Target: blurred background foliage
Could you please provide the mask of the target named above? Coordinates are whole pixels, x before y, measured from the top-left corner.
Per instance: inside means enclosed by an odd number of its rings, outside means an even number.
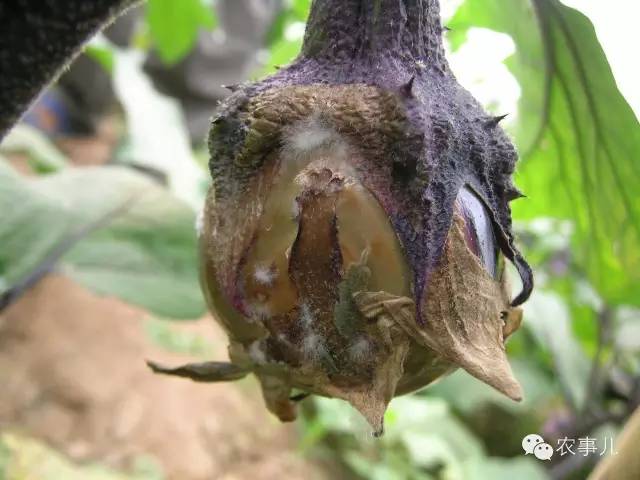
[[[553,446],[560,437],[613,437],[640,400],[640,207],[637,191],[640,168],[640,131],[638,120],[620,92],[589,18],[557,0],[465,0],[452,9],[447,38],[452,55],[461,50],[479,27],[508,35],[516,48],[503,61],[522,91],[507,126],[522,154],[515,181],[528,197],[513,204],[519,240],[536,271],[537,289],[525,307],[524,328],[509,341],[508,350],[527,397],[520,405],[509,401],[461,371],[422,392],[394,400],[386,416],[387,434],[380,440],[371,440],[362,421],[343,402],[320,399],[304,402],[299,452],[342,465],[347,477],[379,479],[584,479],[600,456],[570,456],[543,463],[522,454],[521,440],[527,433],[540,432]],[[72,164],[54,141],[26,123],[16,127],[0,149],[0,245],[0,290],[3,304],[8,304],[53,267],[99,293],[118,296],[162,318],[185,319],[198,318],[206,312],[197,283],[195,220],[207,186],[205,141],[190,142],[180,102],[157,91],[142,63],[150,50],[167,66],[179,65],[193,49],[199,36],[222,34],[215,2],[203,0],[148,0],[144,16],[127,45],[115,45],[102,34],[87,47],[86,53],[109,74],[118,103],[118,140],[107,165],[81,167]],[[259,62],[245,77],[258,78],[293,60],[300,48],[311,0],[289,0],[283,4],[255,55]],[[159,319],[152,321],[148,332],[157,342],[201,356],[208,348],[194,339],[175,338]],[[0,469],[16,468],[16,444],[25,441],[17,437],[1,437]],[[8,157],[17,153],[28,164],[29,176],[17,174]],[[97,472],[41,478],[122,478],[114,474]],[[51,452],[51,464],[64,471],[68,466]],[[44,447],[29,444],[28,452],[44,456]],[[487,108],[501,114],[499,104],[487,102]],[[141,475],[127,478],[158,478]]]

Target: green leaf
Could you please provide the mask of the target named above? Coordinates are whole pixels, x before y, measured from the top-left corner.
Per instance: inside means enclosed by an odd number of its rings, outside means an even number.
[[[152,40],[161,60],[167,64],[174,64],[185,56],[191,49],[195,43],[200,28],[205,28],[211,30],[217,26],[217,19],[211,5],[201,0],[148,0],[146,7],[146,19]]]
[[[510,359],[515,376],[521,384],[525,393],[524,400],[520,402],[514,402],[496,390],[472,377],[467,373],[461,370],[456,372],[430,387],[426,392],[430,395],[444,399],[463,414],[470,414],[485,408],[489,405],[498,405],[507,412],[511,412],[515,415],[525,415],[529,412],[537,410],[542,406],[550,403],[552,399],[558,392],[541,370],[539,366],[528,359]]]
[[[437,469],[439,465],[448,464],[457,464],[457,460],[454,446],[450,445],[441,436],[422,432],[408,432],[402,436],[412,464],[427,469]]]
[[[138,457],[134,458],[133,473],[122,473],[97,464],[81,465],[76,465],[66,458],[46,445],[34,439],[11,433],[5,433],[0,436],[0,478],[10,480],[25,480],[29,479],[50,480],[161,480],[166,477],[155,457]]]
[[[113,77],[114,90],[126,116],[128,136],[127,148],[119,151],[117,157],[119,162],[132,164],[158,174],[166,179],[170,191],[196,209],[201,209],[210,179],[205,170],[197,161],[191,147],[183,111],[177,100],[162,94],[156,90],[151,80],[143,69],[144,58],[140,52],[114,49],[115,67]]]
[[[59,265],[66,274],[99,293],[117,296],[128,302],[141,306],[158,315],[176,318],[193,318],[201,316],[205,310],[198,283],[196,239],[194,229],[195,216],[192,210],[142,174],[124,168],[104,167],[69,169],[47,176],[28,179],[20,176],[4,163],[0,162],[0,211],[4,212],[0,228],[0,277],[5,287],[14,286],[33,274],[54,251],[64,251],[83,228],[110,216],[114,217],[105,225],[93,230],[62,257]]]
[[[567,306],[558,295],[538,289],[534,293],[525,307],[525,313],[527,320],[524,325],[533,333],[541,348],[548,348],[554,360],[554,369],[557,373],[560,381],[575,408],[579,409],[585,403],[590,371],[590,362],[573,334],[569,310]]]
[[[352,469],[365,478],[426,480],[432,477],[425,472],[442,470],[443,476],[438,478],[463,478],[462,463],[484,456],[483,449],[477,438],[452,413],[445,402],[440,399],[412,396],[404,396],[392,400],[385,416],[385,435],[377,440],[371,437],[371,427],[346,402],[333,399],[317,398],[314,403],[316,410],[316,420],[336,444],[334,448]]]
[[[383,458],[377,461],[368,458],[359,451],[355,450],[344,452],[343,456],[345,463],[360,477],[369,480],[432,480],[433,477],[424,472],[394,450],[385,450],[383,453]]]
[[[280,11],[280,12],[272,23],[265,40],[266,46],[271,47],[277,42],[281,40],[284,36],[285,29],[291,21],[293,17],[293,13],[291,9],[284,9]]]
[[[581,13],[565,6],[557,0],[467,0],[450,22],[453,46],[460,45],[470,27],[484,27],[511,35],[518,51],[507,63],[520,83],[523,93],[519,106],[516,139],[523,156],[516,181],[529,197],[514,204],[515,218],[528,219],[543,216],[573,220],[576,228],[572,241],[574,261],[605,301],[611,304],[640,304],[637,288],[640,277],[640,204],[635,191],[640,170],[640,131],[638,120],[617,88],[612,72],[590,21]]]
[[[302,43],[302,39],[288,40],[286,38],[282,38],[274,44],[270,50],[270,55],[266,66],[260,74],[259,76],[263,76],[275,73],[279,67],[289,64],[297,56],[301,49]]]
[[[0,148],[0,152],[17,152],[26,154],[29,162],[34,170],[39,173],[49,173],[64,168],[67,164],[66,158],[50,140],[40,131],[24,123],[20,123],[14,127],[3,141]]]
[[[640,354],[640,309],[628,308],[622,308],[618,311],[616,316],[615,343],[618,348],[623,351],[627,351],[636,354]]]
[[[299,21],[307,22],[306,21],[308,17],[311,5],[311,0],[293,0],[292,9],[296,19]]]
[[[96,61],[106,72],[110,74],[113,72],[114,64],[114,56],[113,51],[107,48],[89,44],[86,48],[84,53],[89,57]]]
[[[542,462],[536,463],[536,461],[529,458],[508,459],[486,458],[479,460],[475,460],[468,462],[465,466],[465,470],[466,474],[464,478],[472,478],[475,480],[512,480],[516,479],[529,480],[547,480],[549,477],[545,470],[541,465]]]
[[[299,53],[301,49],[303,38],[287,38],[287,28],[295,24],[299,24],[299,26],[307,21],[311,5],[311,0],[292,0],[287,7],[282,10],[276,18],[271,27],[267,35],[266,43],[269,48],[269,59],[266,66],[261,72],[257,72],[258,77],[275,73],[278,67],[288,64],[293,61]]]
[[[101,65],[101,66],[107,73],[112,74],[115,66],[115,57],[118,47],[111,42],[102,32],[98,32],[86,45],[84,53]]]
[[[480,443],[466,427],[453,415],[448,406],[443,400],[433,398],[417,396],[406,396],[393,399],[388,409],[396,415],[394,423],[386,428],[384,442],[393,442],[399,439],[405,446],[413,461],[423,465],[441,463],[455,467],[460,461],[483,456],[483,449]]]

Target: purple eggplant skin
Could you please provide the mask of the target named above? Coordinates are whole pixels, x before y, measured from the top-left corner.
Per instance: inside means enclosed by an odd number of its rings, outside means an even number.
[[[238,166],[235,160],[243,149],[251,130],[240,114],[251,99],[271,90],[300,86],[369,86],[395,95],[403,107],[406,118],[404,138],[396,139],[381,152],[367,151],[369,162],[359,166],[362,182],[378,199],[391,221],[408,259],[411,270],[418,323],[426,322],[421,310],[429,278],[438,264],[453,217],[455,200],[463,186],[473,191],[486,207],[500,251],[514,264],[522,280],[522,291],[512,300],[512,306],[520,306],[529,296],[533,287],[532,271],[514,244],[509,203],[522,195],[511,181],[517,158],[516,150],[499,125],[501,118],[488,115],[470,93],[459,85],[446,60],[442,38],[443,33],[438,0],[315,0],[312,5],[302,50],[295,61],[262,81],[241,86],[222,106],[213,121],[209,142],[211,159],[209,164],[216,201],[226,203],[241,202],[243,187],[251,176],[262,174],[262,167]],[[276,138],[258,152],[265,156],[279,144]],[[382,184],[390,186],[383,193]]]

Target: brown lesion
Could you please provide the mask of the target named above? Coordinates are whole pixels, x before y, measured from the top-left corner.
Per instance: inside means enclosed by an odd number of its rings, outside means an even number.
[[[275,315],[282,315],[294,308],[297,291],[284,271],[288,264],[288,253],[297,233],[297,223],[289,217],[290,207],[282,204],[300,193],[300,186],[293,179],[300,173],[283,164],[283,138],[292,126],[314,118],[345,139],[359,146],[357,155],[352,154],[348,168],[369,188],[375,188],[382,197],[389,197],[389,186],[385,176],[366,166],[368,162],[384,164],[390,145],[399,140],[406,140],[409,129],[403,103],[396,93],[361,84],[335,86],[307,85],[273,88],[252,97],[234,112],[234,119],[214,124],[212,134],[225,152],[213,150],[213,163],[221,168],[207,201],[207,227],[203,233],[203,251],[217,278],[204,282],[227,297],[227,302],[244,315],[261,315],[265,309]],[[259,263],[265,268],[274,268],[276,276],[270,292],[254,281],[245,266]],[[231,135],[230,123],[237,125],[238,133],[245,131],[244,140],[237,150],[230,149],[224,135]],[[349,216],[349,196],[355,196],[349,191],[340,197],[338,221]],[[368,208],[366,214],[375,212],[378,225],[387,220],[387,214],[381,209]],[[388,252],[375,252],[371,257],[373,263],[382,263]],[[255,300],[256,313],[241,300],[245,294]],[[385,276],[375,273],[373,281],[384,285]],[[235,167],[223,166],[231,153]],[[380,245],[374,242],[371,249],[376,250]],[[389,276],[396,278],[397,270]]]
[[[339,176],[334,176],[331,170],[325,168],[318,171],[312,170],[304,173],[305,181],[310,183],[297,198],[300,214],[298,233],[292,248],[289,266],[289,274],[299,294],[299,304],[306,304],[316,318],[311,326],[327,330],[326,324],[333,324],[333,308],[328,308],[337,302],[337,286],[342,277],[342,255],[339,247],[336,214],[336,204],[338,195],[343,186],[344,179]]]

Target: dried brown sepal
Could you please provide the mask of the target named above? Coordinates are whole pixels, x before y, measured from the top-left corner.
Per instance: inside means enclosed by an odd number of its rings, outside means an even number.
[[[404,372],[403,366],[410,347],[409,339],[403,335],[398,337],[390,346],[390,354],[377,365],[372,383],[357,388],[341,389],[330,384],[325,387],[325,392],[330,396],[343,399],[349,402],[355,409],[359,411],[372,427],[374,436],[381,436],[384,431],[384,415],[388,405],[395,395],[397,385]]]
[[[522,399],[522,389],[514,377],[505,352],[504,338],[520,326],[521,314],[518,308],[508,315],[506,324],[502,312],[512,312],[504,286],[490,277],[477,258],[469,249],[464,239],[464,220],[456,214],[448,237],[440,268],[435,272],[430,284],[425,309],[429,320],[425,326],[416,325],[414,300],[394,296],[383,292],[359,292],[355,298],[364,315],[370,317],[384,313],[400,325],[410,337],[420,344],[435,351],[446,360],[465,369],[470,374],[492,386],[512,399],[518,401]]]
[[[188,364],[176,367],[169,367],[150,360],[145,361],[149,368],[155,373],[163,374],[188,378],[197,382],[221,382],[234,381],[243,378],[250,373],[250,370],[228,362],[212,362],[214,361]]]

